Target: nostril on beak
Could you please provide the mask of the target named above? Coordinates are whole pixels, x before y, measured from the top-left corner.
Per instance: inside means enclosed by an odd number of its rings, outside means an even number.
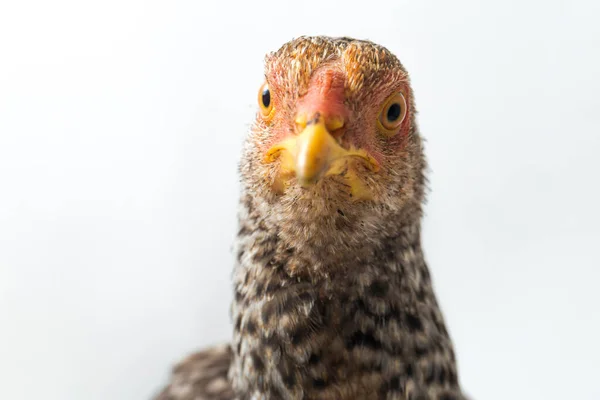
[[[323,117],[323,114],[319,112],[316,112],[308,118],[307,114],[305,113],[298,114],[294,122],[296,126],[296,132],[298,133],[302,131],[309,125],[313,123],[317,123],[323,119],[325,124],[325,126],[332,136],[336,137],[336,139],[340,139],[343,134],[343,130],[345,123],[344,118],[340,116],[327,116]]]

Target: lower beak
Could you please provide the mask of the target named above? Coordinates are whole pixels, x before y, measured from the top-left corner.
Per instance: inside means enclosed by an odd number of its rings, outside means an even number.
[[[288,157],[282,158],[282,167],[295,172],[298,183],[302,186],[307,187],[317,183],[319,179],[331,172],[336,161],[348,157],[356,156],[363,159],[371,170],[378,170],[378,163],[363,150],[347,150],[341,147],[328,130],[322,117],[306,124],[303,130],[299,135],[287,139],[271,147],[266,154],[265,162],[271,162],[278,158],[280,152],[285,152]]]

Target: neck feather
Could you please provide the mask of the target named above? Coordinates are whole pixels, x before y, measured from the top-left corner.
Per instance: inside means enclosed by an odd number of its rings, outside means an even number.
[[[237,263],[234,272],[235,299],[232,308],[234,324],[234,361],[230,373],[234,386],[238,392],[261,394],[283,391],[294,398],[295,390],[304,390],[314,384],[319,368],[327,370],[327,382],[338,382],[335,390],[340,390],[350,375],[362,376],[370,368],[381,368],[384,362],[390,373],[398,366],[436,347],[444,350],[444,367],[451,378],[455,372],[453,351],[435,297],[420,243],[420,208],[403,211],[381,222],[379,231],[367,228],[367,236],[357,227],[348,226],[339,234],[343,239],[319,236],[315,227],[290,227],[269,213],[270,207],[262,205],[249,196],[243,196],[237,247]],[[353,233],[362,237],[354,245],[353,252],[342,244]],[[321,220],[321,224],[331,226],[335,220]],[[373,382],[388,378],[380,374]],[[372,355],[385,350],[385,357]]]

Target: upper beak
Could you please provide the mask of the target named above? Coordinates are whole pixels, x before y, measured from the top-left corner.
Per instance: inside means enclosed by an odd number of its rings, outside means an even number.
[[[317,112],[313,118],[307,122],[307,118],[299,117],[296,121],[297,125],[302,129],[301,133],[274,145],[267,151],[265,161],[272,162],[279,156],[282,151],[286,153],[286,157],[282,159],[282,167],[288,170],[294,171],[299,184],[305,187],[315,184],[320,178],[334,172],[334,166],[338,160],[353,156],[361,158],[370,169],[375,171],[379,168],[377,162],[363,150],[347,150],[340,146],[337,140],[331,135],[330,130],[334,131],[343,127],[344,121],[339,118],[331,118],[326,120]]]

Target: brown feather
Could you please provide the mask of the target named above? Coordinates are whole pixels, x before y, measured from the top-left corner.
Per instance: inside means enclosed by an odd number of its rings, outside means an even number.
[[[159,400],[224,399],[235,394],[240,400],[261,399],[396,399],[464,400],[459,383],[453,346],[437,301],[422,249],[420,228],[425,191],[425,157],[416,119],[414,100],[407,73],[396,57],[383,47],[370,42],[345,38],[301,37],[290,42],[266,58],[265,76],[271,90],[275,117],[266,119],[259,114],[246,141],[240,165],[242,188],[236,249],[237,258],[233,278],[235,293],[232,311],[234,326],[232,349],[198,353],[175,368],[173,380]],[[295,130],[294,115],[298,102],[309,90],[311,78],[319,68],[333,68],[344,73],[344,106],[350,110],[341,146],[364,148],[375,156],[382,167],[376,174],[355,164],[335,175],[326,177],[309,189],[294,184],[294,180],[281,192],[273,191],[273,183],[280,171],[277,163],[264,164],[265,150]],[[408,116],[396,135],[385,135],[378,131],[376,119],[383,101],[399,90],[406,96]],[[350,172],[373,194],[369,199],[354,199],[345,182]],[[229,365],[229,382],[224,380]]]
[[[175,366],[173,370],[170,384],[154,399],[159,400],[234,400],[234,395],[227,376],[232,357],[231,349],[229,345],[223,345],[192,354]]]

